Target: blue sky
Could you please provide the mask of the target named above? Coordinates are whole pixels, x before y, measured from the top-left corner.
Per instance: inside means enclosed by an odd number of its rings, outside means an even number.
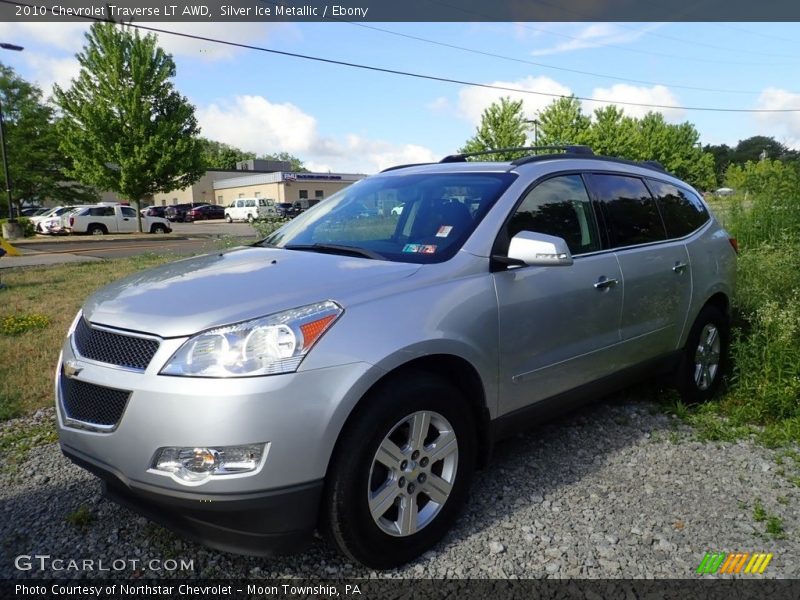
[[[350,62],[533,91],[672,106],[732,108],[800,108],[800,24],[750,23],[591,23],[389,23],[243,23],[163,23],[156,27]],[[204,135],[254,152],[288,151],[302,158],[311,169],[370,173],[393,164],[437,159],[456,150],[473,133],[483,109],[506,92],[376,73],[162,35],[159,42],[174,55],[177,67],[176,87],[194,103]],[[86,25],[61,23],[0,23],[0,40],[26,46],[23,53],[3,52],[0,59],[49,92],[54,82],[64,85],[78,72],[74,54],[81,49]],[[800,149],[800,112],[772,114],[723,113],[683,110],[661,110],[671,122],[689,121],[697,125],[703,143],[729,143],[757,134],[771,135],[790,146]],[[552,98],[521,93],[530,119]],[[387,31],[507,57],[502,59],[394,35]],[[647,108],[622,106],[628,114],[641,115]],[[558,70],[550,67],[591,72],[605,77]],[[587,112],[599,105],[585,102]]]

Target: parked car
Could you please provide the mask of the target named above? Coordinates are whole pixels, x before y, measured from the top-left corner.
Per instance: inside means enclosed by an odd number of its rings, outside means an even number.
[[[30,217],[32,223],[36,232],[42,234],[50,234],[61,233],[63,228],[62,216],[63,216],[82,206],[58,206],[49,210],[43,214]]]
[[[187,211],[184,218],[185,221],[190,222],[199,220],[220,219],[225,218],[225,207],[218,205],[213,205],[209,204],[196,207]]]
[[[176,222],[184,222],[185,218],[186,212],[194,208],[206,205],[205,203],[184,203],[168,206],[166,207],[164,215],[169,221]]]
[[[50,209],[39,207],[34,206],[32,207],[27,207],[23,208],[20,212],[20,216],[25,217],[31,217],[41,215],[48,211]]]
[[[252,222],[257,219],[269,217],[277,215],[276,204],[273,199],[263,198],[239,198],[231,202],[229,206],[224,209],[224,217],[228,223],[235,221],[247,221]]]
[[[276,210],[277,216],[284,218],[293,218],[303,212],[302,205],[298,202],[292,203],[286,202],[276,204]]]
[[[70,327],[57,370],[58,431],[63,454],[104,480],[106,495],[210,546],[254,555],[298,550],[319,527],[347,556],[372,568],[391,568],[419,556],[442,538],[459,516],[476,466],[485,465],[495,441],[645,377],[661,375],[673,381],[687,403],[708,400],[719,388],[727,363],[730,311],[736,268],[736,245],[692,187],[656,165],[595,156],[586,147],[567,147],[564,154],[540,154],[506,162],[467,162],[468,154],[448,157],[440,163],[395,168],[345,188],[252,246],[188,259],[134,275],[98,291],[88,299]],[[405,198],[399,219],[358,219],[357,215],[386,198]]]
[[[138,224],[137,211],[130,206],[116,205],[98,205],[77,210],[71,213],[68,218],[68,223],[64,228],[71,233],[87,233],[93,235],[103,235],[113,233],[132,233],[138,231]],[[142,230],[145,232],[162,234],[172,232],[171,224],[167,219],[147,216],[142,218]]]
[[[166,208],[168,207],[162,206],[151,206],[147,208],[143,214],[145,216],[155,217],[166,218]]]

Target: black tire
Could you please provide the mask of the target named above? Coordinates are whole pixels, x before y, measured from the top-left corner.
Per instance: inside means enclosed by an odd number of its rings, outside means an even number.
[[[249,213],[247,219],[248,223],[252,224],[255,220],[253,215]]]
[[[107,230],[105,226],[101,224],[92,224],[87,228],[87,233],[91,235],[103,235],[107,234]]]
[[[703,308],[692,326],[676,373],[675,384],[684,402],[693,404],[705,402],[713,398],[719,391],[728,370],[729,361],[730,331],[729,319],[718,308],[709,305]],[[713,341],[709,336],[714,330],[716,334]],[[711,368],[715,362],[714,356],[718,353],[715,368]]]
[[[229,215],[225,215],[225,219],[228,224],[232,223],[233,221],[232,217]]]
[[[151,233],[158,234],[166,234],[167,232],[165,226],[162,224],[154,224],[151,229]]]
[[[345,555],[371,568],[384,569],[401,565],[417,557],[439,541],[453,525],[467,496],[475,463],[476,433],[473,412],[459,390],[442,378],[428,373],[415,371],[390,380],[369,394],[359,411],[343,430],[331,463],[326,484],[322,518],[323,530]],[[396,436],[407,432],[410,440],[414,415],[430,415],[430,429],[421,453],[412,461],[413,446],[406,444],[402,446],[408,470],[393,473],[376,461],[378,449],[393,431]],[[416,532],[405,535],[387,533],[382,527],[390,526],[392,514],[396,515],[395,526],[401,522],[401,501],[412,508],[414,527],[421,525]],[[434,461],[435,441],[441,434],[440,424],[446,424],[455,435],[457,449],[452,453],[452,441],[442,445],[451,449],[446,459]],[[426,486],[441,484],[443,479],[448,480],[453,487],[439,504],[425,493]],[[369,496],[371,488],[377,497],[385,489],[388,502],[378,518],[372,518]]]

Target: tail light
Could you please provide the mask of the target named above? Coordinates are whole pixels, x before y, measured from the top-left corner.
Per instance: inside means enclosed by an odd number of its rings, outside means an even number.
[[[737,254],[739,253],[739,248],[737,239],[732,237],[729,237],[729,242],[732,247]]]
[[[74,225],[74,217],[70,217],[69,221],[70,225],[70,227],[73,227]]]

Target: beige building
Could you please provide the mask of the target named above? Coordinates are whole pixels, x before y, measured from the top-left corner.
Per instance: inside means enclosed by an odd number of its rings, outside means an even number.
[[[157,206],[166,206],[185,203],[206,203],[210,204],[214,203],[214,182],[219,179],[227,179],[233,177],[237,174],[241,174],[240,170],[209,170],[195,183],[189,187],[164,193],[158,193],[153,196],[153,200],[149,204]]]
[[[257,197],[270,198],[278,202],[299,202],[305,206],[328,197],[366,176],[361,174],[325,173],[300,173],[279,171],[272,173],[264,173],[216,179],[213,183],[214,203],[227,206],[235,199]]]

